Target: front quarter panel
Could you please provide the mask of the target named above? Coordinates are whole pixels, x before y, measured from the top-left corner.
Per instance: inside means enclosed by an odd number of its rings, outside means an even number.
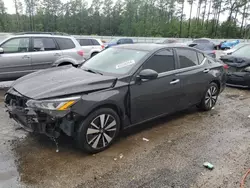
[[[118,114],[122,116],[121,119],[125,117],[125,114],[127,114],[126,109],[127,111],[126,106],[125,108],[128,98],[128,88],[127,84],[124,84],[124,86],[109,89],[83,95],[80,101],[75,104],[72,108],[72,112],[74,112],[84,117],[88,116],[91,112],[100,107],[110,105],[114,106],[119,110]]]

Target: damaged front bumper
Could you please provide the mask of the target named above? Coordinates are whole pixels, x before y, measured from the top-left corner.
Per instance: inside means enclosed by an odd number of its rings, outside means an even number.
[[[235,87],[246,88],[250,88],[250,73],[248,72],[232,72],[227,74],[227,80],[226,84],[229,86]]]
[[[23,96],[18,93],[13,94],[7,93],[5,97],[5,104],[8,113],[10,117],[14,120],[22,127],[26,130],[30,132],[44,134],[50,137],[57,138],[59,137],[61,132],[63,132],[69,136],[74,136],[75,132],[75,126],[77,123],[78,115],[73,113],[69,111],[65,112],[46,111],[37,109],[29,108],[26,106],[27,98]]]

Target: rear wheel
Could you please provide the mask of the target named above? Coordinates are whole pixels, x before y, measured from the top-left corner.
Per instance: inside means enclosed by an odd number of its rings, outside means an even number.
[[[215,105],[217,101],[219,93],[219,88],[217,84],[215,83],[210,83],[210,84],[206,92],[203,97],[201,102],[199,106],[202,110],[208,111],[212,109]]]
[[[102,108],[95,111],[89,115],[86,119],[81,122],[78,130],[76,139],[79,147],[85,151],[85,152],[92,153],[97,153],[104,150],[110,146],[114,141],[118,134],[120,129],[120,121],[119,117],[115,111],[111,109],[107,108]]]
[[[99,53],[95,52],[91,54],[91,58],[92,57],[98,54]]]

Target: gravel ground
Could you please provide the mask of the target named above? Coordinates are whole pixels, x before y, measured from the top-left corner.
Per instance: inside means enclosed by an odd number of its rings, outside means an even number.
[[[141,187],[150,188],[184,188],[188,187],[195,188],[229,188],[239,187],[239,183],[242,177],[250,167],[250,117],[250,91],[227,88],[221,95],[215,108],[209,112],[201,112],[194,108],[132,128],[124,132],[113,146],[104,152],[94,155],[87,155],[78,150],[74,145],[73,140],[67,137],[62,137],[59,141],[60,152],[56,154],[56,148],[54,143],[46,137],[38,135],[30,135],[19,128],[8,116],[5,112],[4,105],[0,99],[0,187],[7,188],[11,187],[54,188],[64,187],[73,188],[93,188],[97,187],[108,188],[125,188],[130,187],[137,188]],[[203,167],[203,163],[207,161],[215,166],[214,170],[209,170]],[[246,183],[250,186],[250,176]],[[150,141],[143,141],[145,137]]]

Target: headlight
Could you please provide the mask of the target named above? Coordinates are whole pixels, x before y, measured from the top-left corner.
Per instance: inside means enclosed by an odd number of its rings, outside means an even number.
[[[28,107],[35,108],[43,109],[48,110],[58,110],[60,111],[67,110],[73,105],[82,97],[78,96],[75,96],[77,97],[72,97],[59,99],[47,100],[40,100],[42,101],[36,100],[28,100],[26,104]]]

